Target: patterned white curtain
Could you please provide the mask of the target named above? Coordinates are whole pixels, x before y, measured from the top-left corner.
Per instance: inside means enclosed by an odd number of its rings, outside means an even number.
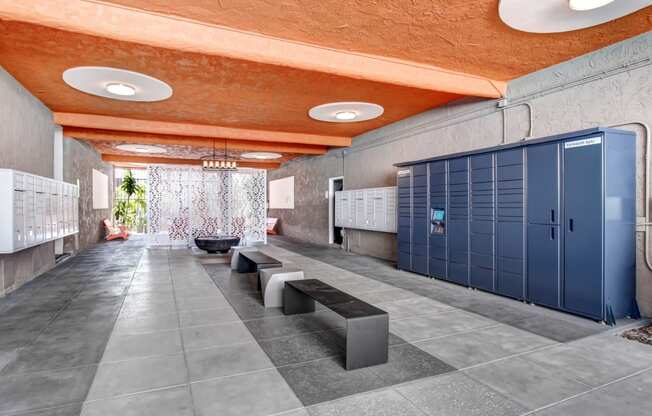
[[[232,235],[240,237],[243,245],[266,240],[266,171],[257,169],[242,169],[232,172],[207,172],[198,167],[159,165],[149,165],[148,170],[148,232],[151,244],[177,244],[194,245],[194,238],[199,236]]]

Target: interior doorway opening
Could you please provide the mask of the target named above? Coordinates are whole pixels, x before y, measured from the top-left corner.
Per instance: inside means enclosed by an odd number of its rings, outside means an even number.
[[[341,245],[343,241],[342,231],[342,227],[335,226],[335,192],[343,190],[343,176],[337,177],[329,178],[329,189],[328,193],[329,209],[329,244]]]

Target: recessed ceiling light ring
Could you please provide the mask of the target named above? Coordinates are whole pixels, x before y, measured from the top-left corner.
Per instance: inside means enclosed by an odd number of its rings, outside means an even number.
[[[506,25],[514,29],[531,33],[560,33],[584,29],[603,24],[636,12],[650,5],[650,0],[634,0],[620,1],[598,0],[500,0],[499,7],[499,16]]]
[[[139,153],[155,154],[160,153],[164,153],[168,152],[166,148],[152,145],[138,144],[121,144],[116,146],[117,149],[124,151]]]
[[[384,113],[384,108],[377,104],[366,102],[334,102],[320,105],[314,107],[309,110],[309,116],[315,120],[338,123],[346,123],[366,121],[379,117]]]
[[[240,156],[245,159],[252,159],[265,160],[278,159],[282,157],[282,154],[277,153],[273,152],[245,152],[247,153],[242,153]]]
[[[72,67],[63,72],[62,78],[67,85],[79,91],[96,96],[117,100],[143,102],[153,102],[165,100],[172,96],[173,90],[167,83],[151,76],[141,73],[119,68],[92,66]]]

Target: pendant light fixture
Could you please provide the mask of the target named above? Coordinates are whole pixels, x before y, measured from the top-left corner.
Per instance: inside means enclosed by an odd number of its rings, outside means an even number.
[[[227,141],[225,138],[224,143],[224,158],[220,159],[216,158],[215,144],[215,140],[213,140],[213,151],[212,156],[202,157],[202,166],[203,170],[208,171],[233,171],[237,170],[237,161],[230,161],[228,155],[228,148]]]

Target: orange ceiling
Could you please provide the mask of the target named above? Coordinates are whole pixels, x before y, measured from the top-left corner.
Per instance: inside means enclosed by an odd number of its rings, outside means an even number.
[[[373,0],[175,0],[104,0],[97,3],[112,3],[166,15],[177,16],[203,22],[339,49],[404,59],[499,80],[508,80],[572,58],[645,32],[652,28],[652,7],[603,25],[579,31],[547,35],[524,33],[510,28],[501,22],[497,14],[499,0]]]
[[[55,112],[88,113],[142,119],[228,126],[253,129],[352,136],[443,104],[459,97],[452,94],[389,85],[282,67],[158,48],[85,35],[24,23],[0,21],[0,64]],[[175,89],[171,99],[154,103],[141,103],[112,100],[85,94],[71,88],[62,81],[62,72],[71,67],[86,65],[117,67],[145,73],[169,83]],[[307,116],[307,111],[313,106],[332,101],[370,101],[384,106],[387,110],[379,119],[359,123],[329,123],[314,121]]]

